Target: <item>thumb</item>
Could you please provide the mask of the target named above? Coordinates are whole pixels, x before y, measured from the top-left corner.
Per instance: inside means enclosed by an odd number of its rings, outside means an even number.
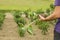
[[[41,15],[39,15],[40,18],[45,18]]]

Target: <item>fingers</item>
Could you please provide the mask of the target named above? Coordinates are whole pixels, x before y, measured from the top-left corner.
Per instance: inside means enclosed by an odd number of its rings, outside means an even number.
[[[44,14],[40,14],[39,16],[41,17],[41,16],[45,18],[48,16]]]
[[[45,18],[43,16],[39,15],[40,18]]]
[[[40,19],[38,20],[45,21],[45,18],[41,15],[39,15]]]
[[[39,15],[39,18],[43,16]]]

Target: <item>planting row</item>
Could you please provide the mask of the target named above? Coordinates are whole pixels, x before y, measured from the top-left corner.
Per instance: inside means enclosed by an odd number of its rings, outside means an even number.
[[[5,14],[4,13],[0,13],[0,30],[1,28],[1,27],[5,18]]]
[[[45,21],[40,21],[39,18],[38,14],[39,16],[39,14],[43,16],[46,17],[51,14],[54,8],[53,6],[49,6],[52,8],[45,10],[47,11],[42,11],[44,10],[40,9],[36,11],[31,11],[31,9],[30,9],[23,11],[16,11],[16,9],[13,13],[14,17],[15,20],[18,25],[19,33],[22,38],[25,34],[27,32],[32,35],[34,34],[33,31],[32,26],[33,28],[32,24],[37,25],[37,26],[41,31],[43,35],[46,35],[49,29],[50,23],[53,23],[50,21],[51,22]],[[44,16],[44,15],[45,15],[46,16]],[[55,21],[54,22],[55,24]]]

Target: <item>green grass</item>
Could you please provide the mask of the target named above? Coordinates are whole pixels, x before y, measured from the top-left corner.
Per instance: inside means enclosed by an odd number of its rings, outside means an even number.
[[[52,2],[53,4],[53,0],[0,0],[0,9],[7,10],[15,10],[13,9],[18,10],[25,10],[29,8],[33,9],[31,10],[36,10],[42,8],[43,8],[43,10],[50,7],[49,6]]]

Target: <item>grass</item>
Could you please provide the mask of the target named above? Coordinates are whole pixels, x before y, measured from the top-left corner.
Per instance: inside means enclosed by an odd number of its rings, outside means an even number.
[[[37,10],[38,9],[43,8],[44,11],[45,9],[50,7],[49,6],[52,2],[53,4],[53,0],[0,0],[0,9],[7,10],[15,10],[13,9],[18,10],[25,10],[29,8],[31,8],[33,10]]]

